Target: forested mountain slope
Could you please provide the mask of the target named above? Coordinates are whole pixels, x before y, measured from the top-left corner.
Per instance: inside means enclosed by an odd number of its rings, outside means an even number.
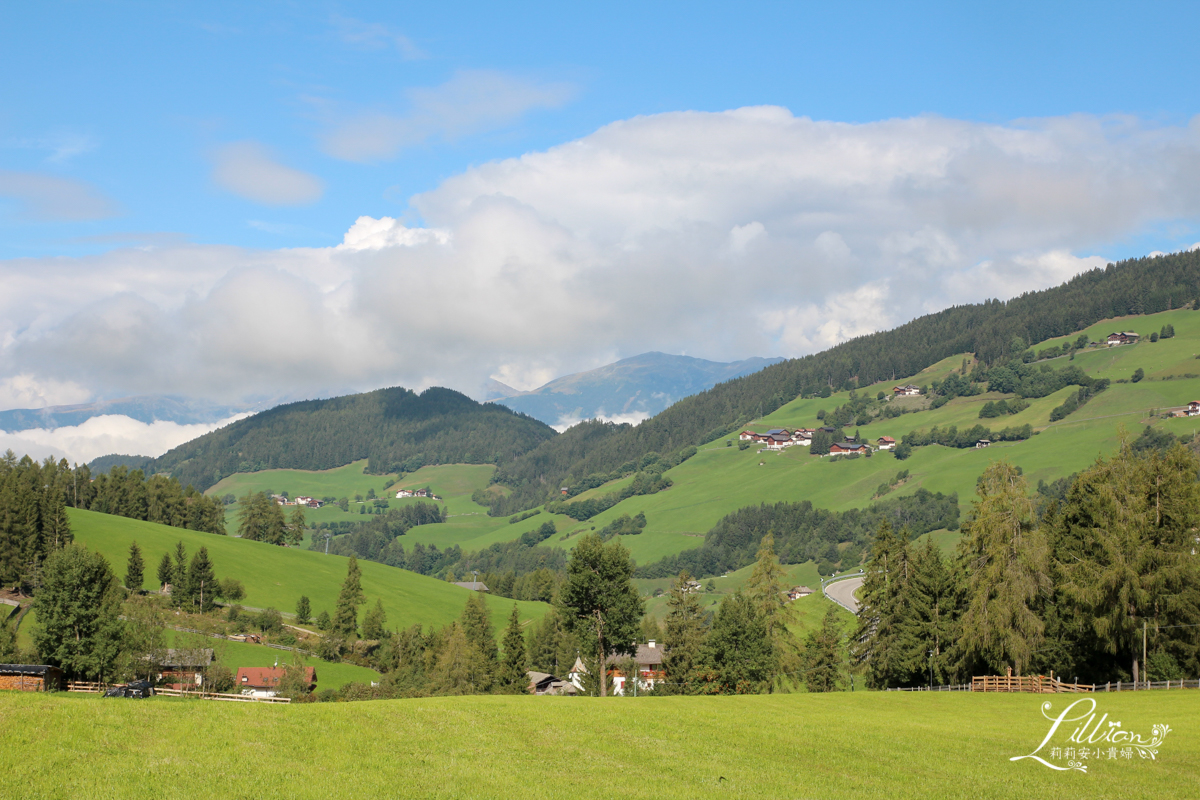
[[[1200,250],[1116,263],[1081,274],[1056,288],[1025,294],[1006,302],[995,300],[949,308],[914,320],[895,329],[857,338],[820,353],[783,362],[685,399],[637,426],[590,423],[579,425],[498,469],[494,480],[514,490],[508,498],[495,498],[494,512],[509,513],[541,503],[561,485],[569,485],[589,475],[610,473],[652,451],[665,455],[712,440],[799,397],[809,397],[915,374],[935,363],[956,354],[973,353],[984,364],[998,363],[1022,352],[1031,343],[1069,334],[1108,318],[1162,312],[1195,302],[1200,296]]]
[[[461,393],[435,386],[419,394],[398,386],[356,395],[292,403],[265,411],[190,441],[154,460],[148,471],[169,472],[183,483],[203,489],[234,473],[276,468],[319,470],[342,466],[366,458],[369,472],[413,471],[424,464],[454,463],[487,464],[509,462],[556,435],[552,427],[498,405],[477,403]]]

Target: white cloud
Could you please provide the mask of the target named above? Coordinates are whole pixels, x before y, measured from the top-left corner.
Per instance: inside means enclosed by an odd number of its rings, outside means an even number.
[[[1105,262],[1094,254],[1108,244],[1200,215],[1200,126],[1162,127],[1082,116],[997,125],[925,117],[854,125],[800,119],[777,107],[715,113],[680,112],[625,120],[549,150],[474,167],[411,201],[426,227],[360,216],[331,247],[260,251],[186,244],[76,258],[0,261],[0,380],[22,375],[47,387],[54,381],[99,395],[179,393],[229,401],[256,394],[300,396],[389,385],[477,387],[486,375],[523,390],[610,359],[655,350],[716,359],[805,354],[955,303],[1010,297],[1054,284]]]
[[[102,455],[115,454],[140,455],[156,457],[183,443],[250,415],[241,414],[213,424],[182,424],[160,421],[145,423],[123,415],[103,415],[90,418],[79,425],[52,429],[32,429],[11,433],[0,430],[0,452],[11,449],[19,455],[27,454],[36,459],[48,457],[64,458],[73,463],[86,463]]]
[[[243,198],[265,205],[280,206],[294,206],[311,204],[320,198],[324,190],[323,181],[312,175],[286,166],[275,160],[267,149],[257,142],[245,141],[224,145],[213,153],[213,181],[224,189]]]
[[[50,379],[39,379],[33,375],[27,373],[14,375],[0,379],[0,410],[15,408],[42,408],[54,405],[68,405],[86,402],[91,399],[91,391],[73,382]]]
[[[17,201],[20,207],[19,218],[34,221],[77,221],[101,219],[115,216],[118,212],[117,204],[90,185],[80,181],[41,173],[8,171],[0,170],[0,197],[7,197]]]
[[[643,412],[635,412],[607,415],[601,412],[589,418],[611,423],[636,425],[649,418],[650,414]],[[561,433],[585,420],[581,417],[570,415],[563,415],[551,427]]]
[[[437,87],[409,89],[406,93],[410,111],[402,115],[385,110],[362,112],[340,121],[323,137],[324,151],[337,158],[360,162],[373,162],[394,158],[401,149],[438,137],[454,140],[470,134],[508,126],[530,110],[560,107],[574,95],[573,87],[564,83],[537,83],[491,70],[465,70],[457,73],[447,82]]]

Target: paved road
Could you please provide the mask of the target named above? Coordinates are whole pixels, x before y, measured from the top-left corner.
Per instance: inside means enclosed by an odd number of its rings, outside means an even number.
[[[859,604],[854,594],[863,584],[863,577],[856,577],[832,583],[825,588],[826,595],[857,613]]]

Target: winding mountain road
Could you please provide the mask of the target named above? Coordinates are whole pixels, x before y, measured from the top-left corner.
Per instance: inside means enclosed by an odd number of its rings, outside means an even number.
[[[827,585],[824,590],[825,595],[854,613],[858,612],[859,604],[854,594],[863,584],[863,576],[857,577],[835,582]]]

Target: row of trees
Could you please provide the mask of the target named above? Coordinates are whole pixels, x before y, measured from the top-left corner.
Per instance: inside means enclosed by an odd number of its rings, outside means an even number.
[[[956,682],[977,674],[1053,672],[1090,681],[1146,679],[1146,669],[1158,680],[1200,674],[1200,564],[1194,554],[1200,517],[1200,460],[1183,446],[1138,451],[1125,442],[1118,453],[1077,476],[1059,500],[1051,498],[1040,515],[1018,470],[1002,461],[990,466],[980,479],[979,494],[956,557],[947,562],[934,547],[915,548],[882,525],[871,550],[853,653],[872,686],[910,686],[929,682]]]
[[[238,534],[241,538],[256,541],[261,541],[277,545],[296,545],[302,541],[306,526],[304,507],[300,505],[294,506],[290,520],[287,519],[282,506],[264,492],[248,494],[239,500],[238,525]]]

